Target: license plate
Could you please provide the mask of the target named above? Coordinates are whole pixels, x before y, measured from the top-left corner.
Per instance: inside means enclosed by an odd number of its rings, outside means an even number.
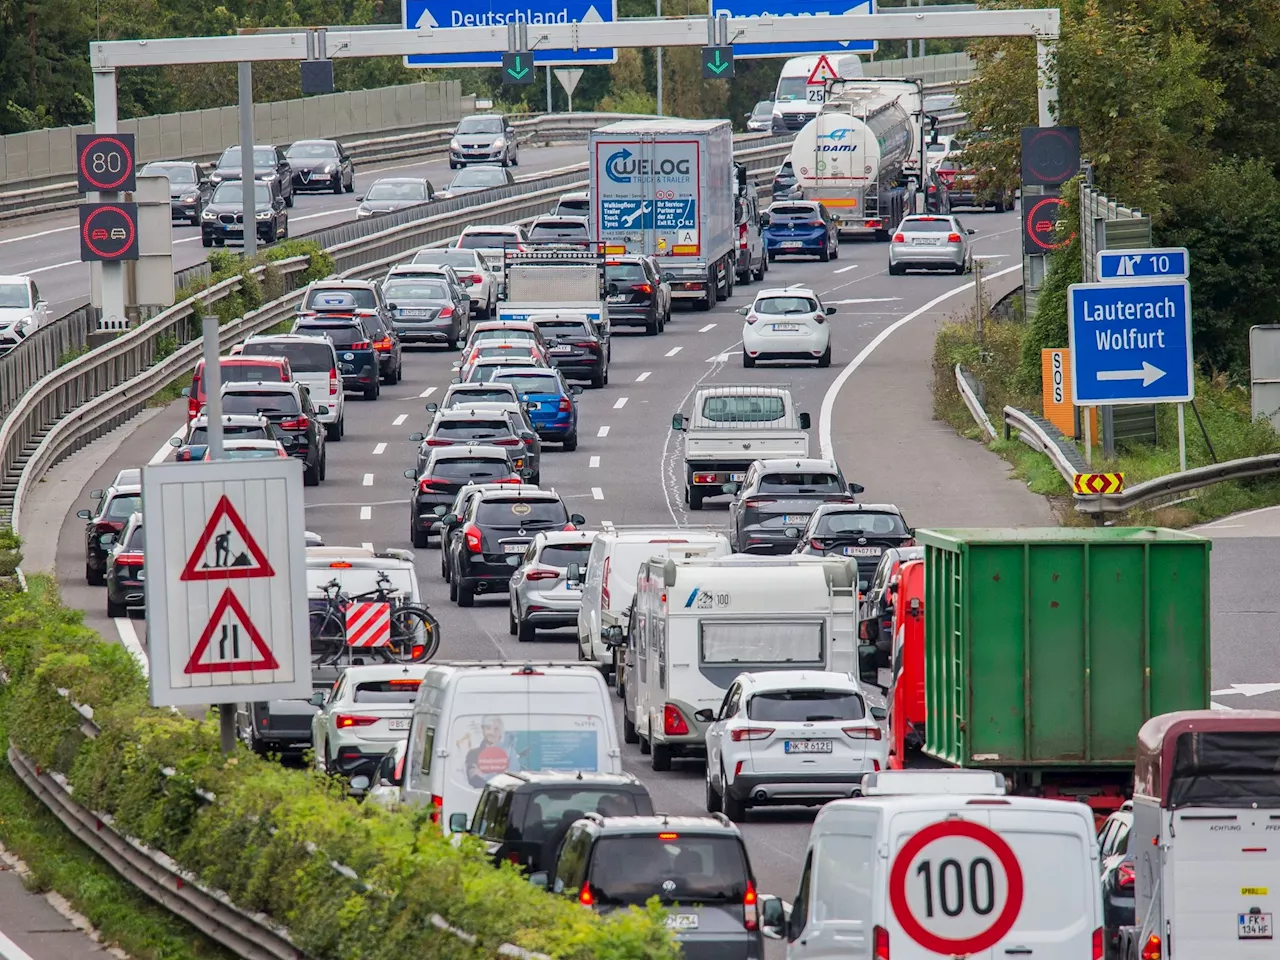
[[[667,918],[666,923],[668,928],[674,930],[696,930],[699,926],[699,917],[695,914],[670,914]]]
[[[1273,939],[1272,913],[1238,914],[1238,939]]]
[[[400,311],[401,316],[408,318],[420,318],[430,316],[431,312],[432,311],[416,309],[405,309]]]
[[[780,245],[784,248],[800,248],[804,246],[803,241],[783,241]]]
[[[802,525],[806,524],[809,519],[807,515],[784,515],[783,520],[784,524],[791,525],[799,524]]]
[[[607,297],[607,302],[612,303],[618,303],[625,302],[628,298],[629,295],[625,294],[619,294],[615,295],[611,295]]]
[[[517,554],[522,553],[527,549],[527,544],[504,544],[503,549],[504,553],[511,554]]]
[[[773,330],[779,332],[798,332],[800,329],[799,325],[788,323],[776,323],[771,325]]]
[[[411,726],[411,718],[392,718],[388,720],[388,728],[391,730],[409,730]]]
[[[864,557],[879,556],[883,551],[883,547],[873,546],[852,546],[845,547],[843,551],[845,556]]]
[[[729,480],[732,482],[741,482],[745,480],[745,473],[729,473]]]
[[[826,740],[790,740],[784,741],[784,753],[789,754],[814,753],[832,753],[832,740]]]
[[[563,345],[559,345],[552,348],[550,353],[557,354],[567,354],[573,352],[573,348],[571,346]]]
[[[936,245],[940,243],[940,238],[921,238],[917,237],[912,239],[911,243],[914,245]]]

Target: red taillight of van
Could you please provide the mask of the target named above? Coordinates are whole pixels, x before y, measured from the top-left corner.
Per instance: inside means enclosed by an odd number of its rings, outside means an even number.
[[[1097,928],[1093,931],[1092,940],[1092,960],[1102,960],[1104,953],[1104,934],[1102,928]]]
[[[687,735],[689,731],[688,724],[679,708],[673,704],[667,702],[663,709],[663,727],[665,735]]]
[[[338,394],[340,389],[340,381],[336,368],[331,367],[329,374],[329,392],[330,396],[334,396]]]
[[[437,824],[441,823],[441,815],[443,807],[443,797],[438,795],[431,795],[431,802],[432,808],[431,817],[431,822]]]
[[[594,905],[594,898],[589,883],[584,882],[579,893],[579,900],[581,904],[588,906]]]
[[[1132,889],[1135,884],[1135,870],[1130,864],[1122,863],[1117,867],[1117,884],[1120,889]]]
[[[606,557],[604,563],[602,574],[601,587],[601,609],[604,610],[610,609],[611,603],[611,596],[609,586],[609,580],[611,561],[611,557]]]
[[[759,930],[758,899],[753,880],[748,880],[743,900],[744,912],[744,928],[749,931]]]
[[[1141,960],[1162,960],[1162,942],[1160,936],[1156,934],[1151,934],[1143,945],[1141,951],[1140,956]],[[1095,957],[1102,956],[1095,951]]]
[[[890,960],[889,937],[888,930],[878,925],[873,928],[873,960]]]

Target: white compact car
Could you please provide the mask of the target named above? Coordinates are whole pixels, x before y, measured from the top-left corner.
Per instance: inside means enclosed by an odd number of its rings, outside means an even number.
[[[752,306],[740,308],[738,312],[746,317],[742,332],[744,368],[753,368],[758,360],[814,360],[819,367],[828,367],[831,361],[830,328],[826,318],[836,313],[835,307],[824,307],[818,295],[808,288],[791,287],[767,289],[759,292]]]
[[[372,779],[383,758],[397,742],[408,738],[417,691],[429,666],[425,664],[351,665],[342,672],[327,695],[321,690],[313,697],[313,703],[321,708],[312,721],[312,743],[316,766],[321,770],[350,777],[360,774]]]
[[[865,773],[883,770],[887,764],[887,742],[863,695],[858,681],[850,674],[822,671],[766,671],[740,674],[731,685],[718,711],[698,711],[697,719],[711,721],[705,735],[707,752],[706,803],[709,812],[723,812],[732,820],[742,820],[751,805],[814,805],[855,794]]]

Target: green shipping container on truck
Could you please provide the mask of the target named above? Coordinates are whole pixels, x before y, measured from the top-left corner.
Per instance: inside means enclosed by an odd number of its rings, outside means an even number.
[[[925,686],[928,714],[924,752],[956,766],[1040,770],[1124,768],[1133,765],[1138,728],[1154,715],[1209,706],[1210,636],[1210,541],[1190,534],[1160,528],[917,530],[916,539],[925,546]]]

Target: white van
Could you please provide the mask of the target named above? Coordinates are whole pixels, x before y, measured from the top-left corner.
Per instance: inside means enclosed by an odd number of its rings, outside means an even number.
[[[615,527],[596,535],[587,561],[582,603],[578,618],[579,659],[599,664],[606,673],[616,673],[619,655],[601,640],[602,627],[624,626],[635,591],[636,576],[642,562],[654,557],[679,559],[724,557],[733,552],[724,533],[705,529],[647,527],[643,528]]]
[[[432,665],[420,685],[409,734],[408,763],[403,780],[402,797],[404,804],[435,807],[431,818],[446,828],[451,814],[463,811],[469,818],[487,780],[502,772],[557,770],[622,773],[620,750],[613,725],[608,690],[598,670],[576,663],[536,662],[464,662]]]
[[[772,134],[777,135],[799,131],[820,112],[825,99],[825,86],[820,84],[809,85],[808,81],[824,57],[842,80],[863,77],[862,63],[857,55],[845,53],[822,54],[788,59],[783,65],[775,92],[772,119]]]
[[[787,960],[839,960],[892,956],[894,960],[931,960],[962,955],[973,960],[1081,960],[1101,958],[1103,921],[1098,856],[1091,809],[1081,803],[1006,795],[1003,776],[990,771],[891,771],[864,775],[862,798],[833,801],[822,808],[812,826],[799,888],[786,921],[780,900],[762,896],[763,930],[767,938],[788,940]]]
[[[794,555],[767,557],[736,555],[714,560],[653,559],[642,564],[637,577],[635,614],[628,635],[628,673],[623,709],[624,740],[640,743],[642,753],[650,753],[653,770],[669,770],[672,755],[705,755],[706,722],[696,718],[697,711],[719,708],[732,681],[745,670],[824,670],[855,673],[857,622],[857,568],[854,560]]]

